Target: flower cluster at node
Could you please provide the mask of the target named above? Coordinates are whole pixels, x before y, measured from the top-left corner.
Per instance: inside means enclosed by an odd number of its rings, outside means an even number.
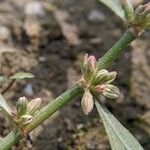
[[[20,97],[17,102],[16,105],[16,110],[17,111],[13,112],[12,113],[14,120],[15,125],[19,127],[18,128],[23,132],[24,135],[25,133],[25,132],[24,128],[31,123],[32,120],[34,115],[37,113],[41,103],[41,99],[39,98],[32,99],[29,103],[26,97]]]
[[[109,83],[111,83],[115,79],[117,74],[115,71],[109,72],[108,71],[104,69],[100,70],[97,69],[97,62],[95,57],[91,55],[92,56],[88,56],[88,54],[86,54],[82,63],[81,69],[83,74],[83,75],[79,82],[80,86],[84,89],[84,93],[81,102],[81,106],[84,114],[87,115],[92,111],[94,104],[94,97],[99,95],[100,94],[106,97],[111,99],[115,99],[118,98],[119,94],[119,89],[115,86]]]
[[[126,18],[129,26],[136,27],[137,27],[144,30],[146,29],[150,29],[150,2],[144,5],[141,5],[139,6],[135,9],[134,9],[132,4],[131,4],[129,0],[126,0],[126,2],[124,8]]]

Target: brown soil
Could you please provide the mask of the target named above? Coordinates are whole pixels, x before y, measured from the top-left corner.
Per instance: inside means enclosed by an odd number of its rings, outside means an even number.
[[[26,96],[30,98],[41,97],[43,102],[42,107],[73,85],[81,77],[80,66],[80,60],[85,53],[93,54],[98,58],[102,56],[123,34],[125,30],[120,20],[109,10],[97,1],[85,0],[60,0],[42,1],[43,8],[41,14],[31,15],[25,13],[25,8],[32,0],[5,0],[1,0],[0,9],[0,26],[6,27],[8,31],[0,31],[0,49],[10,51],[1,55],[1,74],[8,77],[18,71],[26,71],[35,75],[35,79],[22,81],[15,83],[4,95],[9,104],[14,108],[16,102],[19,97]],[[120,98],[116,101],[103,101],[107,107],[120,121],[125,126],[133,133],[146,150],[150,149],[149,137],[146,131],[141,128],[138,121],[140,116],[149,111],[150,107],[149,91],[150,87],[149,81],[150,77],[150,55],[149,51],[150,45],[149,41],[150,35],[148,31],[138,40],[134,42],[130,48],[126,49],[119,59],[108,69],[115,70],[119,73],[115,84],[120,88],[121,92]],[[64,150],[105,150],[110,149],[107,136],[102,125],[99,121],[97,113],[94,111],[87,117],[83,115],[80,105],[81,98],[78,97],[71,102],[36,129],[30,135],[31,140],[22,140],[11,149],[16,150]],[[10,130],[8,123],[0,113],[0,138],[6,136]],[[7,86],[5,82],[1,87],[1,91]],[[99,13],[99,17],[93,15],[92,13]]]

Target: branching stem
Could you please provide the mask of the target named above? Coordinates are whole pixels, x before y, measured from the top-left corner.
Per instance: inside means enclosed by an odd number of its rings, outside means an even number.
[[[38,126],[49,117],[63,106],[68,102],[72,100],[75,97],[79,95],[83,92],[82,88],[77,85],[72,88],[68,90],[58,97],[51,102],[42,109],[39,112],[33,119],[33,120],[25,129],[26,134],[27,134]],[[98,61],[98,65],[97,65],[99,70],[105,68],[107,68],[120,54],[135,38],[135,36],[129,31],[127,31],[119,41]],[[6,150],[10,148],[23,137],[21,135],[18,131],[13,131],[3,139],[0,143],[0,150]]]

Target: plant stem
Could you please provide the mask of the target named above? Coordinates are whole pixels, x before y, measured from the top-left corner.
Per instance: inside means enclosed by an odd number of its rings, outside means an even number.
[[[118,57],[124,49],[126,49],[127,46],[135,39],[136,39],[136,38],[131,31],[127,31],[117,43],[106,53],[103,57],[98,60],[98,64],[97,66],[98,70],[100,70],[106,68],[111,65],[113,61],[117,58],[118,58]]]
[[[68,102],[74,98],[76,96],[82,93],[84,91],[77,85],[72,88],[68,90],[57,98],[51,102],[49,104],[39,111],[39,113],[34,117],[32,122],[25,128],[26,133],[28,133],[34,129],[38,126],[45,120],[58,110]],[[119,55],[128,45],[129,44],[135,39],[135,37],[130,31],[126,32],[120,40],[98,61],[98,69],[102,69],[108,67]],[[0,143],[0,148],[3,147],[3,150],[7,150],[21,138],[22,138],[21,133],[20,135],[18,131],[17,134],[13,131],[3,139]]]
[[[11,80],[9,84],[8,83],[7,87],[4,88],[1,92],[2,96],[4,94],[12,87],[16,80]]]
[[[38,114],[34,116],[33,120],[30,125],[25,128],[25,132],[28,133],[34,129],[38,126],[45,120],[58,110],[68,102],[76,96],[81,94],[83,92],[82,88],[77,85],[73,87],[65,92],[57,98],[55,99],[51,102],[38,112]],[[8,150],[10,148],[23,137],[21,134],[22,133],[12,131],[12,132],[3,139],[0,143],[0,150]]]
[[[0,143],[0,150],[7,150],[11,148],[14,144],[18,142],[21,137],[21,135],[18,131],[14,130],[10,132]]]
[[[38,114],[34,117],[32,122],[28,125],[26,129],[25,129],[27,133],[28,133],[38,126],[45,120],[55,112],[58,110],[68,102],[74,98],[75,96],[80,95],[83,91],[83,89],[78,85],[77,85],[72,88],[68,90],[61,95],[57,98],[51,102],[38,112]]]

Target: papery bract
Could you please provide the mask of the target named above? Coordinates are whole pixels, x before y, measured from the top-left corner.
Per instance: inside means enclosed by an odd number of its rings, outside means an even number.
[[[23,115],[26,114],[27,110],[27,108],[28,102],[26,97],[20,97],[17,102],[16,105],[17,112],[17,116],[18,118]]]
[[[86,89],[82,98],[81,102],[81,106],[84,114],[87,115],[92,111],[94,103],[93,101],[93,97],[89,90],[90,89]]]
[[[32,115],[36,114],[35,113],[39,108],[41,104],[41,98],[37,98],[33,99],[29,102],[28,107],[28,111],[27,109],[28,113],[28,114]]]

